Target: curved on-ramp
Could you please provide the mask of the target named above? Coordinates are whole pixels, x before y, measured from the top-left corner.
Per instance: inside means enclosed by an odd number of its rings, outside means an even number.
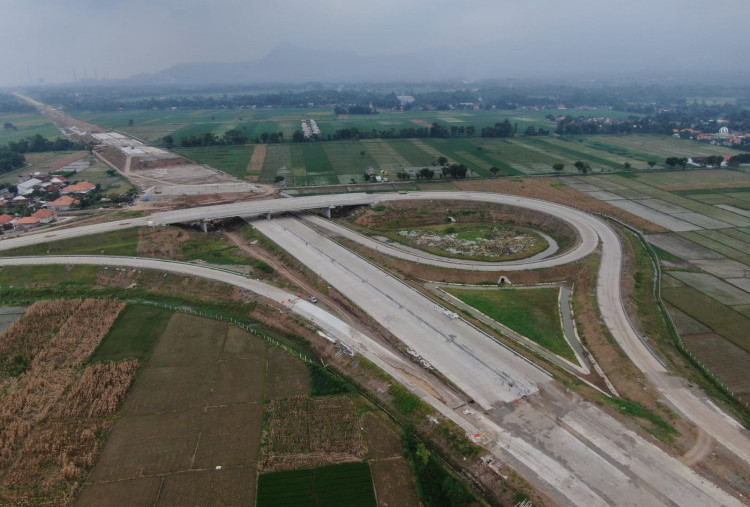
[[[411,192],[406,195],[394,193],[376,194],[372,196],[374,203],[411,200],[452,200],[482,202],[513,206],[542,212],[563,220],[575,229],[579,239],[574,247],[560,254],[541,257],[536,256],[511,261],[489,262],[448,258],[399,248],[373,239],[332,222],[315,217],[307,217],[311,222],[320,227],[379,252],[404,260],[446,268],[480,271],[517,271],[553,267],[570,263],[589,255],[598,245],[598,235],[589,222],[593,217],[581,211],[560,204],[523,197],[499,194],[472,192]]]

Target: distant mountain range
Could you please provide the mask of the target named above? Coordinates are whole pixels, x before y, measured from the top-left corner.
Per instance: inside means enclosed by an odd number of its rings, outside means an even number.
[[[362,56],[352,51],[345,50],[333,51],[311,50],[285,45],[276,48],[259,60],[231,63],[183,63],[155,73],[137,75],[128,80],[157,84],[175,84],[179,83],[202,84],[300,82],[332,82],[397,81],[406,80],[415,81],[465,78],[473,70],[471,65],[462,61],[458,51],[429,51],[391,56]]]
[[[669,54],[670,48],[654,48],[647,61],[643,55],[620,48],[614,51],[606,51],[596,57],[572,58],[570,49],[544,45],[502,45],[497,43],[471,47],[437,48],[396,55],[361,55],[349,50],[331,51],[301,48],[289,45],[277,47],[261,59],[232,63],[182,63],[158,72],[134,76],[123,81],[129,84],[149,84],[159,85],[182,84],[198,85],[221,84],[325,82],[364,82],[468,80],[536,77],[570,79],[604,78],[677,77],[694,76],[696,71],[711,68],[718,73],[728,72],[731,77],[736,77],[736,66],[733,70],[712,68],[709,56],[692,52],[689,58]],[[585,49],[579,48],[582,56]]]

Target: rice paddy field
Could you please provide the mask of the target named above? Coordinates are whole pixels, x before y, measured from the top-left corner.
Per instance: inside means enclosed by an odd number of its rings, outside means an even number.
[[[750,342],[747,331],[750,327],[750,182],[750,174],[745,170],[704,169],[650,173],[632,173],[625,175],[599,175],[566,179],[567,183],[620,208],[629,210],[648,220],[668,228],[670,232],[647,235],[647,240],[658,249],[663,271],[661,294],[687,349],[741,399],[750,401],[750,383],[747,379],[747,366],[750,362]],[[607,138],[613,143],[640,145],[655,151],[668,149],[659,138],[653,140],[648,136],[633,136],[625,138]],[[692,146],[697,143],[669,138],[675,146]],[[698,148],[715,150],[718,148],[699,144]]]
[[[470,176],[490,177],[490,167],[498,167],[500,176],[550,174],[555,163],[565,164],[564,173],[575,173],[574,162],[581,160],[589,163],[594,173],[620,172],[628,162],[634,171],[649,169],[648,162],[654,160],[656,169],[663,168],[665,158],[671,156],[729,155],[736,151],[667,136],[647,135],[612,136],[520,137],[509,139],[493,139],[480,137],[440,139],[374,139],[297,144],[286,143],[266,145],[267,153],[258,163],[259,173],[248,174],[246,169],[252,155],[252,143],[264,133],[281,133],[283,140],[290,140],[303,119],[316,119],[323,139],[346,127],[364,131],[428,127],[437,122],[450,128],[473,126],[478,134],[482,128],[509,119],[521,133],[529,126],[554,130],[555,124],[546,120],[545,115],[561,115],[621,118],[628,114],[605,109],[581,110],[494,111],[474,110],[433,111],[387,111],[372,115],[336,115],[332,109],[248,109],[174,110],[147,110],[76,114],[81,118],[105,127],[116,129],[158,145],[166,134],[172,135],[177,147],[183,137],[212,133],[218,136],[231,129],[238,129],[248,136],[251,145],[243,147],[215,146],[175,150],[198,162],[207,164],[239,177],[249,177],[269,184],[283,177],[287,186],[361,183],[365,172],[392,178],[403,168],[437,167],[437,159],[443,155],[452,163],[464,164],[470,169]]]
[[[35,112],[33,113],[16,113],[0,114],[0,124],[10,123],[14,125],[16,129],[7,129],[0,126],[0,145],[4,145],[10,142],[38,134],[50,139],[54,139],[58,137],[62,137],[62,133],[55,126],[51,120]]]

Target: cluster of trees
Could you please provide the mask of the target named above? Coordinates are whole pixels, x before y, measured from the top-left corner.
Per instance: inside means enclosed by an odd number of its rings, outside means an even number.
[[[582,161],[575,161],[574,166],[577,170],[583,174],[587,174],[591,171],[591,167],[589,163]],[[555,170],[557,170],[556,167]]]
[[[20,168],[25,165],[25,157],[21,153],[12,151],[6,147],[0,147],[0,174],[12,171]]]
[[[338,115],[350,114],[351,115],[364,115],[377,114],[377,110],[373,107],[360,105],[354,105],[344,106],[340,105],[334,107],[334,113]]]
[[[87,145],[64,138],[58,138],[54,140],[50,140],[38,134],[13,142],[9,142],[7,146],[0,146],[0,173],[6,173],[25,166],[25,153],[31,153],[53,151],[62,151],[88,149]]]
[[[721,165],[724,161],[724,157],[720,155],[711,155],[706,158],[706,164],[709,166],[713,167],[717,167]]]
[[[5,93],[0,93],[0,113],[20,113],[31,112],[35,111],[34,107],[18,99],[13,95]]]
[[[448,127],[437,123],[433,123],[432,127],[407,127],[397,130],[394,128],[365,130],[354,127],[349,127],[337,130],[332,134],[325,136],[322,140],[394,139],[421,138],[438,138],[469,137],[474,136],[476,131],[474,126],[466,126],[458,127],[454,126]],[[306,139],[301,131],[296,131],[292,138],[292,142],[301,142],[313,140],[321,140],[317,135]]]
[[[421,170],[416,172],[415,175],[416,179],[425,179],[429,180],[433,179],[435,175],[435,171],[429,168],[422,168]],[[398,179],[407,180],[411,179],[411,173],[407,171],[399,171],[397,174]]]
[[[600,121],[589,117],[577,117],[567,116],[559,121],[556,129],[556,133],[561,135],[608,134],[652,133],[670,135],[672,134],[672,129],[676,127],[674,123],[662,120],[655,120],[650,117],[639,118],[637,117],[629,117],[628,119]]]
[[[466,165],[460,164],[452,164],[449,166],[443,166],[441,169],[443,177],[447,177],[448,175],[455,179],[463,179],[467,177],[468,169]]]
[[[684,157],[669,157],[665,160],[667,167],[674,168],[678,166],[682,167],[684,169],[687,167],[688,159]]]
[[[59,137],[53,140],[50,140],[39,134],[34,135],[15,142],[8,142],[8,149],[13,152],[22,153],[30,153],[56,151],[83,150],[89,148],[86,144],[79,142],[71,141],[70,139]]]
[[[744,154],[739,154],[734,156],[729,160],[728,165],[733,167],[737,167],[743,164],[750,164],[750,154],[742,153]]]
[[[403,429],[404,453],[411,463],[418,486],[422,502],[429,507],[440,507],[444,506],[459,507],[464,507],[474,500],[473,495],[461,482],[445,470],[438,459],[432,455],[425,445],[416,438],[414,426],[410,424]]]
[[[316,140],[387,139],[430,138],[445,138],[472,137],[476,135],[476,127],[472,125],[464,126],[447,126],[434,122],[431,127],[407,127],[396,130],[395,128],[364,130],[354,127],[339,129],[323,138],[316,136],[306,139],[301,131],[295,131],[292,142],[302,142]],[[493,126],[482,128],[481,137],[512,137],[517,129],[507,119]],[[529,136],[547,135],[551,132],[543,128],[537,128],[533,125],[524,130],[524,135]]]
[[[345,107],[348,112],[338,114],[370,114],[370,107],[357,104],[371,104],[374,109],[391,109],[400,107],[400,103],[393,91],[374,91],[366,89],[308,89],[304,86],[296,87],[291,85],[287,90],[274,93],[266,93],[268,86],[261,86],[256,89],[252,85],[234,86],[197,87],[186,91],[185,86],[175,87],[122,88],[57,89],[38,92],[37,96],[43,103],[59,105],[70,111],[113,111],[155,109],[232,109],[260,107],[304,108],[317,107],[331,108],[331,104],[353,104]]]
[[[215,146],[220,145],[241,145],[247,143],[250,139],[243,130],[236,129],[232,129],[227,131],[220,137],[210,131],[199,136],[185,136],[180,139],[180,146],[185,147]],[[254,139],[254,143],[277,143],[283,141],[283,132],[273,133],[263,132],[261,136]],[[161,138],[164,144],[169,150],[176,144],[173,135],[168,135]]]
[[[534,125],[530,125],[524,130],[524,135],[529,136],[542,136],[549,135],[550,131],[541,127],[537,129]]]
[[[497,122],[494,126],[486,127],[482,128],[481,133],[481,137],[492,138],[502,138],[509,137],[513,136],[516,130],[516,127],[510,123],[510,122],[507,118],[502,122]]]

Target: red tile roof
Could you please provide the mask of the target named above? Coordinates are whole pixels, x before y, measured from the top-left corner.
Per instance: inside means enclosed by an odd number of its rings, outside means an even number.
[[[80,201],[70,196],[66,195],[62,196],[54,201],[48,203],[47,206],[70,206],[78,203]]]
[[[73,193],[86,192],[96,187],[94,184],[84,181],[73,185],[69,185],[63,188],[61,192],[68,193]]]
[[[40,219],[32,216],[28,216],[30,217],[25,217],[21,218],[14,223],[17,225],[31,225],[39,223]]]
[[[55,211],[47,209],[41,209],[37,211],[31,216],[41,219],[56,215]]]

